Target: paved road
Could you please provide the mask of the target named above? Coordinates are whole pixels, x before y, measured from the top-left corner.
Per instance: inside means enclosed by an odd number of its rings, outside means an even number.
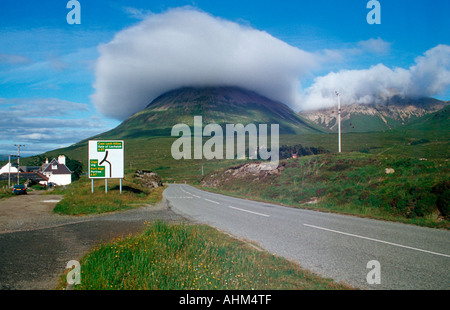
[[[169,202],[173,210],[193,220],[210,225],[239,237],[255,242],[268,251],[295,261],[303,267],[323,276],[347,283],[355,287],[373,289],[450,289],[450,232],[396,223],[298,209],[230,197],[203,191],[191,186],[173,184],[164,191],[164,196]],[[367,273],[376,271],[378,267],[367,267],[368,261],[377,260],[380,265],[380,284],[367,284]]]

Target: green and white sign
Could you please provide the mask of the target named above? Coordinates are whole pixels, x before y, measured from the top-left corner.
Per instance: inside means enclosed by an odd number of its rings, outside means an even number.
[[[124,141],[120,140],[90,140],[88,145],[89,153],[89,178],[96,179],[118,178],[120,179],[124,178]]]

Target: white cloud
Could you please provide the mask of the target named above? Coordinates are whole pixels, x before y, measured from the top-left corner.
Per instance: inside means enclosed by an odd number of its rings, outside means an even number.
[[[55,98],[0,98],[0,137],[0,154],[15,154],[14,144],[19,143],[24,143],[27,147],[24,154],[36,154],[36,150],[46,151],[64,146],[68,146],[81,140],[103,132],[111,128],[104,121],[94,117],[89,118],[89,105]]]
[[[119,119],[123,119],[141,110],[159,95],[170,90],[185,86],[238,86],[258,92],[270,98],[293,106],[300,98],[300,77],[308,73],[319,65],[323,57],[301,50],[273,37],[265,32],[224,20],[190,8],[172,9],[164,14],[151,15],[138,24],[118,33],[112,41],[99,47],[100,56],[95,69],[96,80],[94,84],[95,92],[91,98],[98,110],[104,115]]]
[[[387,54],[390,50],[391,43],[385,41],[378,37],[377,39],[372,38],[368,40],[358,42],[358,46],[362,53],[363,52],[368,52],[374,54]]]
[[[30,59],[26,57],[20,55],[4,54],[0,54],[0,63],[15,65],[20,64],[26,64],[30,62]]]
[[[446,45],[438,45],[415,59],[415,64],[408,69],[400,68],[389,68],[382,64],[379,64],[363,70],[342,70],[338,72],[333,72],[315,79],[313,85],[305,90],[303,100],[297,105],[297,109],[301,110],[305,110],[332,106],[336,104],[336,100],[335,91],[340,91],[343,104],[357,103],[367,103],[376,102],[390,96],[397,95],[405,97],[417,97],[437,95],[447,90],[450,85],[450,46]]]
[[[122,9],[126,14],[132,18],[140,20],[142,20],[146,18],[152,14],[152,12],[148,10],[140,9],[132,7],[123,7]]]
[[[450,83],[450,46],[438,45],[415,59],[415,63],[408,68],[390,68],[381,63],[362,70],[340,70],[316,78],[310,87],[302,90],[301,83],[310,78],[318,71],[324,72],[325,66],[336,68],[344,63],[350,64],[352,60],[370,57],[385,56],[391,52],[391,44],[378,37],[350,44],[340,49],[327,49],[311,52],[307,52],[284,42],[263,31],[216,17],[188,7],[169,10],[161,14],[153,14],[126,7],[129,14],[134,14],[144,18],[141,22],[116,34],[112,41],[99,46],[99,56],[95,69],[95,91],[91,98],[97,110],[106,116],[122,120],[143,109],[156,97],[168,91],[185,86],[236,86],[246,88],[288,105],[297,111],[331,106],[336,103],[335,91],[342,93],[342,103],[370,103],[397,94],[403,96],[432,96],[448,90]]]

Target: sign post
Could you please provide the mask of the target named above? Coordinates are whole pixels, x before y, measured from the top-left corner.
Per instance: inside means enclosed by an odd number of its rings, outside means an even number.
[[[105,179],[105,193],[107,193],[107,179],[120,179],[120,193],[122,193],[122,180],[124,177],[124,140],[90,140],[88,146],[88,153],[89,177],[91,180],[91,191],[94,192],[94,187],[93,185],[94,179]]]

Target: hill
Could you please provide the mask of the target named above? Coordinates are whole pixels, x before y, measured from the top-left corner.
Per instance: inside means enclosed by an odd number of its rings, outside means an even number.
[[[448,101],[442,101],[431,98],[421,98],[417,99],[407,98],[402,98],[397,95],[387,99],[382,103],[341,105],[341,126],[342,132],[365,132],[386,130],[401,127],[419,118],[439,110],[450,104]],[[337,132],[338,125],[337,120],[337,106],[329,109],[323,109],[312,111],[307,111],[299,113],[303,117],[333,132]]]
[[[210,161],[204,160],[178,161],[173,159],[170,152],[171,146],[177,137],[170,137],[170,128],[162,129],[152,129],[150,122],[146,124],[143,120],[132,122],[134,115],[122,124],[110,131],[89,139],[125,139],[125,167],[129,169],[137,168],[157,171],[164,180],[195,181],[202,177],[202,173],[242,163],[242,161],[216,160]],[[395,154],[417,158],[447,158],[450,141],[450,123],[449,119],[450,107],[448,106],[441,110],[411,121],[406,125],[382,132],[366,132],[344,133],[342,137],[342,152],[361,152],[375,154]],[[308,133],[280,135],[280,145],[296,145],[300,144],[304,147],[320,147],[332,152],[337,152],[337,135],[333,133],[325,133],[312,130]],[[60,153],[80,161],[86,171],[87,157],[87,139],[65,148],[46,152],[43,156],[50,158],[57,157]],[[21,163],[26,164],[27,160],[34,160],[30,158],[22,158]],[[135,116],[139,120],[145,113],[140,112]],[[139,121],[144,128],[139,131]],[[186,115],[188,123],[191,116]],[[166,126],[170,125],[169,121]]]
[[[110,137],[126,139],[147,136],[170,136],[171,128],[175,125],[181,123],[193,126],[193,116],[202,116],[203,124],[214,123],[222,125],[228,124],[280,124],[280,134],[292,134],[324,132],[324,129],[298,115],[285,104],[271,100],[254,92],[234,87],[213,87],[197,88],[187,87],[167,92],[153,101],[142,111],[128,118],[116,128],[100,136],[104,138]]]
[[[178,137],[171,137],[171,129],[176,124],[183,123],[193,127],[193,116],[203,116],[203,125],[210,123],[222,124],[276,124],[280,124],[280,145],[284,136],[294,137],[310,135],[314,136],[325,132],[325,130],[300,116],[283,103],[273,101],[254,92],[234,87],[211,87],[207,88],[182,88],[165,93],[154,100],[143,110],[128,118],[115,128],[111,130],[93,137],[88,138],[68,147],[48,152],[42,155],[49,158],[57,157],[60,153],[83,162],[85,172],[87,163],[87,144],[90,139],[125,139],[125,168],[130,170],[138,168],[156,171],[165,181],[178,180],[196,181],[201,177],[203,172],[229,166],[238,163],[234,160],[175,160],[171,155],[171,145]],[[21,161],[26,164],[27,158]]]

